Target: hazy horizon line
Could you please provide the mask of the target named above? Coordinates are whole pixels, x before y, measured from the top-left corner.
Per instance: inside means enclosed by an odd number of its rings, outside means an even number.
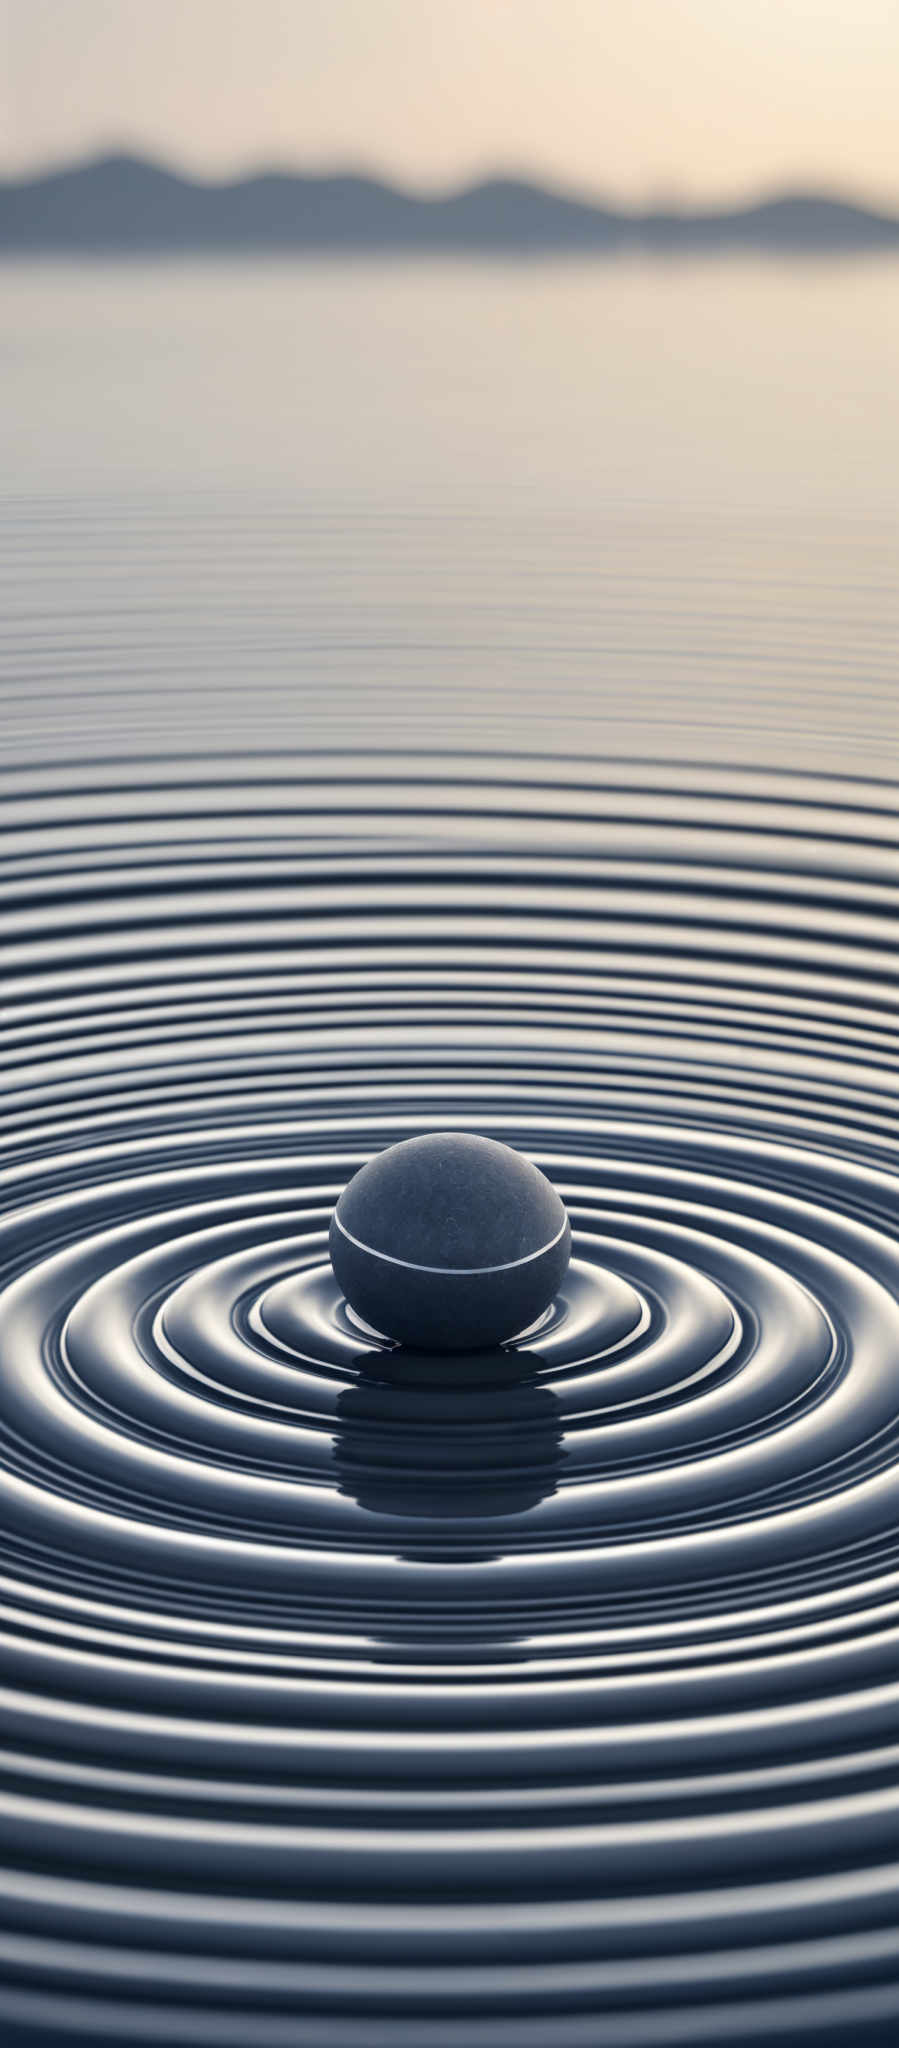
[[[674,186],[641,196],[624,194],[613,186],[588,185],[555,172],[542,172],[534,166],[496,163],[438,180],[416,179],[397,173],[369,158],[338,156],[305,161],[286,157],[260,157],[242,161],[229,170],[196,169],[162,147],[113,140],[14,170],[0,167],[0,187],[19,188],[107,165],[132,164],[159,171],[188,184],[216,192],[273,177],[315,181],[352,179],[377,186],[397,196],[427,203],[457,198],[491,186],[516,186],[580,205],[641,219],[656,214],[739,212],[786,199],[811,199],[852,207],[887,220],[899,219],[899,192],[891,201],[824,175],[802,180],[777,173],[727,194],[699,195]]]
[[[871,207],[842,192],[780,187],[738,202],[658,204],[642,208],[579,194],[529,178],[493,175],[435,194],[396,184],[365,170],[306,171],[269,168],[227,179],[199,179],[163,159],[129,151],[84,157],[26,179],[0,180],[0,253],[88,253],[256,253],[552,255],[685,254],[748,251],[800,255],[899,251],[899,212]]]

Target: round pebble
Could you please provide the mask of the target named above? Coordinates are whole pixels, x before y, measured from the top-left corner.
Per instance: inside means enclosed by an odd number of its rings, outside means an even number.
[[[504,1144],[479,1136],[450,1131],[399,1142],[367,1163],[346,1186],[331,1220],[329,1244],[335,1276],[351,1308],[378,1333],[426,1351],[463,1351],[501,1342],[529,1327],[552,1301],[568,1265],[571,1243],[569,1222],[559,1195],[534,1164]]]

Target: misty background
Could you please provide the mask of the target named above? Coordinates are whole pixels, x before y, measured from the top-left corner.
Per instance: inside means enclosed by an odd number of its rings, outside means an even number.
[[[4,716],[12,745],[109,752],[194,747],[402,744],[740,761],[795,769],[892,771],[896,754],[899,257],[894,246],[696,252],[632,247],[532,264],[508,246],[486,258],[310,257],[131,255],[127,264],[73,246],[98,189],[125,205],[119,252],[135,241],[130,195],[146,174],[120,158],[87,177],[51,181],[74,241],[66,262],[22,249],[3,263],[2,554]],[[4,0],[2,206],[32,205],[46,227],[48,187],[20,181],[112,150],[139,151],[205,181],[277,164],[308,174],[357,166],[434,195],[504,168],[616,206],[738,207],[764,193],[831,193],[888,213],[897,203],[894,108],[899,22],[894,7],[645,0],[631,8],[339,0],[332,7],[78,0]],[[196,190],[161,181],[178,220]],[[290,220],[308,187],[277,188]]]
[[[223,176],[264,165],[363,168],[431,189],[497,172],[524,174],[624,203],[731,203],[775,186],[836,188],[886,209],[899,208],[895,110],[899,68],[899,11],[888,0],[632,0],[629,5],[593,0],[329,0],[154,0],[4,0],[0,12],[0,172],[8,175],[115,147],[163,156],[196,173]]]

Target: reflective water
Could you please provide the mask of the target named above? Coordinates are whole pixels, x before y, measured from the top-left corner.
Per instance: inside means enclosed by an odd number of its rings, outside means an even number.
[[[899,2020],[899,1246],[896,1231],[896,267],[670,268],[7,271],[4,277],[8,435],[3,490],[3,892],[0,1686],[0,2013],[21,2038],[210,2043],[613,2044],[890,2038]],[[454,1368],[380,1347],[339,1302],[326,1261],[327,1220],[341,1186],[372,1149],[453,1122],[520,1144],[556,1181],[572,1216],[575,1256],[559,1302],[518,1345]]]

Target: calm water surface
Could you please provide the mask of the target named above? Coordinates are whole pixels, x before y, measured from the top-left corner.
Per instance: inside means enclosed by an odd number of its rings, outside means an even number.
[[[3,273],[0,665],[4,984],[0,1223],[0,2009],[9,2038],[311,2048],[623,2048],[894,2039],[899,2023],[899,1282],[896,1074],[899,263],[833,264],[8,267]],[[520,1343],[457,1368],[391,1351],[347,1313],[327,1266],[327,1222],[342,1184],[370,1152],[414,1131],[460,1124],[520,1144],[555,1180],[571,1214],[575,1254],[560,1300]]]

